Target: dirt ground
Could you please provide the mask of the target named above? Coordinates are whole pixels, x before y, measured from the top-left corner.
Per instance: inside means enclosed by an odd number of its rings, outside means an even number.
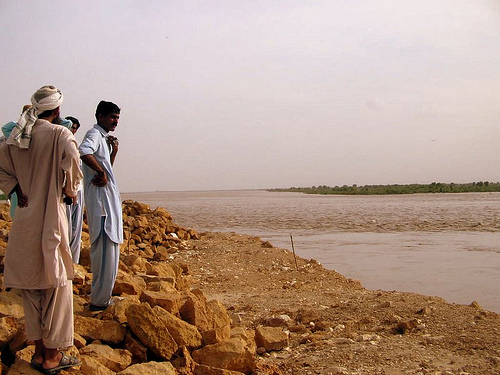
[[[286,374],[500,374],[500,320],[498,314],[484,310],[473,302],[471,306],[451,304],[440,298],[404,292],[367,290],[358,282],[326,269],[316,261],[297,258],[290,251],[274,247],[258,238],[232,233],[201,233],[201,240],[189,240],[186,249],[175,254],[176,260],[186,261],[190,266],[195,283],[208,297],[221,300],[231,313],[234,324],[253,328],[259,325],[286,325],[290,333],[290,345],[286,349],[264,355],[267,360],[277,365]]]

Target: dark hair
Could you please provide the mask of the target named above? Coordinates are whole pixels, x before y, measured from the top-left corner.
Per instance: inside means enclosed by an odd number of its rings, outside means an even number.
[[[98,115],[103,115],[105,116],[112,113],[116,113],[119,114],[120,112],[120,108],[115,104],[111,102],[104,101],[100,101],[96,109],[95,117],[98,119]]]
[[[71,116],[67,116],[66,119],[71,121],[73,124],[77,125],[77,130],[80,126],[80,124],[79,120],[74,117]]]
[[[60,107],[56,107],[58,108],[55,108],[51,110],[47,110],[38,115],[38,118],[44,119],[51,116],[54,112],[54,111],[58,109]]]

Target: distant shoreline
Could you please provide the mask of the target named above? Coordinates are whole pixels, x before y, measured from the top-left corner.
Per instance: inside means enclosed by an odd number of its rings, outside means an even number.
[[[350,186],[346,185],[332,187],[324,185],[320,186],[266,189],[270,192],[296,192],[308,194],[333,195],[386,195],[409,194],[436,193],[477,193],[500,192],[500,182],[479,181],[475,182],[461,184],[451,183],[438,183],[434,182],[430,184],[412,184],[370,185],[359,186],[355,184]]]

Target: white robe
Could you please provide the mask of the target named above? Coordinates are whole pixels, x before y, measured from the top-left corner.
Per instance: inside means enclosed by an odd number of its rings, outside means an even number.
[[[9,194],[18,182],[23,192],[28,198],[28,207],[16,209],[9,237],[4,266],[4,286],[23,289],[45,289],[63,286],[74,277],[72,259],[68,241],[68,224],[65,205],[63,201],[63,192],[71,196],[75,196],[82,176],[76,140],[69,130],[61,126],[52,124],[45,120],[38,119],[33,127],[31,143],[27,150],[3,143],[0,147],[0,189]]]

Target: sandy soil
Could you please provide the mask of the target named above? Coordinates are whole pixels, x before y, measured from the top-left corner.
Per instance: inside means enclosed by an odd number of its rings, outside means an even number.
[[[251,327],[285,322],[287,318],[280,315],[289,315],[290,347],[284,350],[265,355],[267,359],[278,366],[284,374],[500,374],[500,319],[498,314],[484,310],[474,302],[471,306],[450,304],[440,298],[408,293],[365,290],[358,281],[347,279],[334,271],[327,270],[316,261],[296,258],[290,251],[276,248],[258,238],[230,233],[203,233],[200,240],[189,240],[186,250],[179,251],[175,256],[177,260],[186,261],[190,265],[195,282],[209,297],[221,300],[229,310],[236,325]]]

